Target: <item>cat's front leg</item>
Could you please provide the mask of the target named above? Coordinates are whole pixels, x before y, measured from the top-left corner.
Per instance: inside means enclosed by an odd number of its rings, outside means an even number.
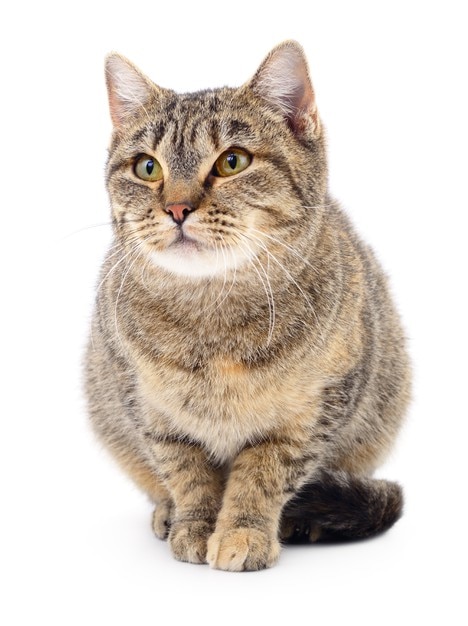
[[[223,570],[235,571],[263,569],[274,565],[280,555],[280,544],[278,538],[280,517],[283,506],[312,474],[317,464],[318,452],[297,442],[286,441],[280,442],[269,441],[258,445],[244,449],[235,460],[230,472],[215,530],[208,543],[207,560],[211,567]]]
[[[170,494],[173,502],[173,510],[168,540],[174,557],[179,560],[194,563],[206,563],[207,541],[214,529],[218,512],[220,508],[223,488],[223,477],[221,472],[211,464],[203,450],[195,444],[187,444],[168,437],[152,443],[152,451],[160,477]]]

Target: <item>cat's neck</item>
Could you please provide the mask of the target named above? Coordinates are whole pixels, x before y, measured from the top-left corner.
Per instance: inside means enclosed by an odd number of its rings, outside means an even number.
[[[315,243],[293,254],[294,262],[283,268],[271,261],[264,274],[254,264],[247,264],[236,272],[209,279],[194,279],[173,275],[156,267],[144,271],[135,265],[124,277],[115,275],[111,280],[110,314],[113,320],[118,319],[119,333],[138,345],[138,352],[158,350],[173,360],[178,360],[191,367],[200,361],[200,354],[212,358],[221,348],[239,361],[273,358],[279,346],[296,342],[302,342],[305,334],[311,342],[316,334],[318,347],[325,320],[332,319],[331,312],[334,302],[323,288],[331,280],[336,281],[337,248],[329,241],[334,235],[333,225],[328,223]],[[317,265],[313,262],[315,254],[322,261]]]

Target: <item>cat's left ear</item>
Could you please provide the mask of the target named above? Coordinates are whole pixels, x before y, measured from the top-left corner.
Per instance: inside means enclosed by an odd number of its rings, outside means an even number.
[[[296,41],[285,41],[273,49],[265,59],[248,85],[253,92],[264,99],[276,110],[283,114],[294,133],[299,136],[310,133],[316,136],[320,135],[320,123],[317,110],[314,92],[310,78],[306,58],[302,48]]]

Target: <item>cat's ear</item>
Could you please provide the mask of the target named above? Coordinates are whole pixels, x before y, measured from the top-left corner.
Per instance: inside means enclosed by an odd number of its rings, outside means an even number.
[[[320,125],[314,93],[304,52],[301,46],[296,41],[285,41],[273,49],[265,59],[248,85],[253,92],[264,99],[276,110],[283,114],[293,131],[298,135],[302,135],[310,131],[316,136],[320,131]]]
[[[105,70],[108,93],[110,111],[113,124],[116,129],[123,125],[148,103],[157,88],[153,83],[128,60],[124,57],[116,53],[111,53],[106,57]]]

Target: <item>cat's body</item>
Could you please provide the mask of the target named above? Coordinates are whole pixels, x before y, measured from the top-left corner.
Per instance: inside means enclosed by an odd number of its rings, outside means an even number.
[[[369,478],[393,442],[409,397],[409,372],[401,328],[387,291],[386,281],[370,250],[361,243],[343,213],[328,195],[324,140],[302,51],[290,41],[272,51],[251,82],[238,89],[222,89],[180,96],[155,86],[119,56],[110,56],[107,67],[111,109],[115,130],[108,167],[108,186],[114,211],[115,243],[104,262],[87,361],[87,387],[91,415],[96,431],[125,470],[157,505],[153,525],[157,536],[168,536],[175,557],[228,570],[257,569],[274,564],[279,554],[279,538],[315,540],[320,536],[364,537],[389,527],[401,513],[401,493],[398,485]]]

